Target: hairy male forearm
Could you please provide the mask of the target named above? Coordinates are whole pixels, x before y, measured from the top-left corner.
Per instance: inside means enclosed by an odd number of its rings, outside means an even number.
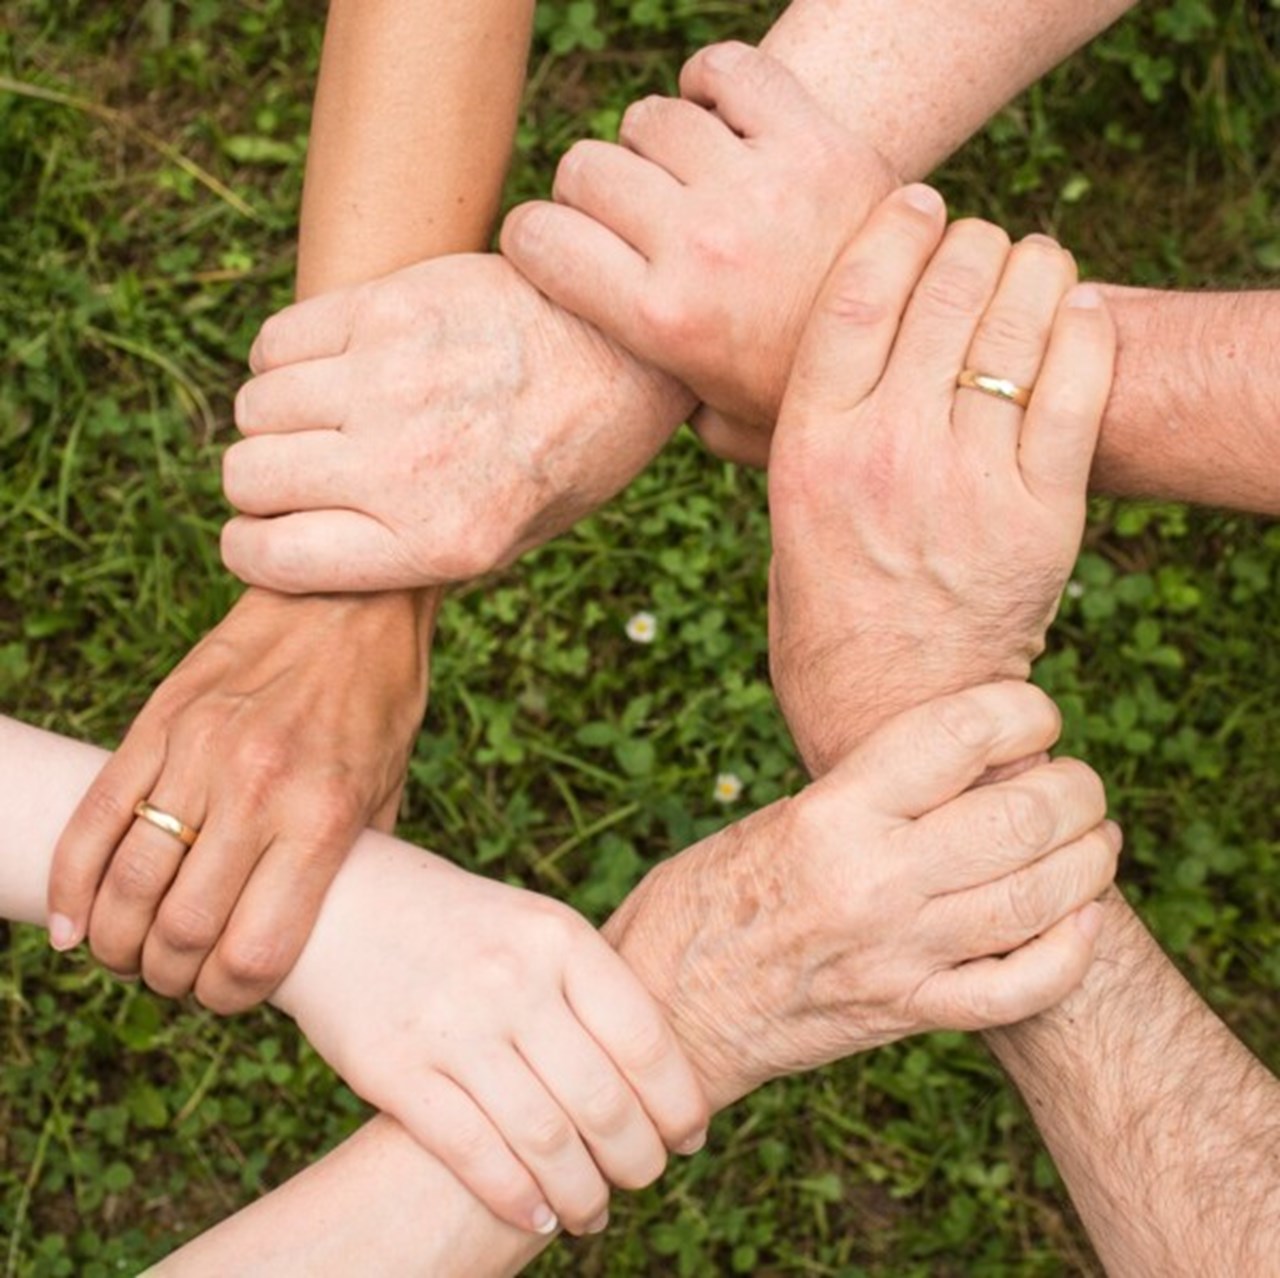
[[[1186,982],[1115,889],[1105,898],[1106,917],[1098,954],[1082,987],[1056,1008],[1019,1025],[987,1034],[987,1042],[1020,1090],[1062,1174],[1078,1212],[1108,1273],[1118,1278],[1264,1274],[1280,1255],[1280,1083],[1234,1036]]]
[[[1193,293],[1106,286],[1105,291],[1118,334],[1117,371],[1093,475],[1093,487],[1110,493],[1177,500],[1280,515],[1280,342],[1280,291]]]

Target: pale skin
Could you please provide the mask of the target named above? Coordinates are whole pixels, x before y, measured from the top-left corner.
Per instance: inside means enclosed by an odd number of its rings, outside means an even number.
[[[1005,785],[970,788],[994,767],[1050,747],[1060,726],[1051,702],[1026,684],[1002,684],[973,690],[902,716],[812,788],[700,843],[649,877],[606,931],[619,953],[567,908],[479,878],[380,834],[364,835],[336,877],[303,955],[273,998],[366,1097],[389,1100],[404,1128],[384,1116],[302,1178],[172,1259],[173,1272],[341,1272],[499,1273],[527,1259],[555,1228],[515,1230],[478,1204],[503,1200],[503,1168],[489,1160],[473,1102],[512,1119],[501,1131],[535,1171],[572,1153],[575,1131],[546,1127],[525,1082],[501,1068],[503,1034],[556,1096],[569,1039],[585,1030],[619,1062],[632,1089],[665,1122],[671,1144],[696,1144],[707,1119],[703,1091],[717,1109],[769,1079],[932,1028],[978,1028],[1027,1016],[1063,997],[1085,975],[1097,935],[1096,895],[1113,879],[1120,842],[1098,778],[1083,764],[1060,759]],[[105,759],[100,751],[0,718],[0,757],[6,759],[0,914],[40,924],[50,849],[62,819]],[[629,1091],[596,1069],[580,1128],[602,1166],[624,1142]],[[748,920],[723,892],[699,903],[671,884],[730,882],[761,897],[758,917]],[[384,1240],[369,1235],[385,1223],[383,1198],[420,1203]],[[1029,801],[1052,815],[1053,829],[1029,833],[1020,816]],[[563,965],[562,989],[548,1000],[535,968]],[[641,1166],[638,1185],[661,1170],[661,1146]],[[681,905],[680,946],[660,917]],[[349,1223],[332,1231],[315,1228],[333,1212]],[[484,1089],[497,1071],[503,1094],[496,1102]],[[675,1045],[672,1027],[697,1071],[696,1080]],[[727,988],[746,998],[732,1010],[724,1001]],[[650,981],[671,1029],[641,984]],[[367,1216],[354,1210],[372,1194],[378,1202]],[[603,1227],[602,1210],[585,1227]]]

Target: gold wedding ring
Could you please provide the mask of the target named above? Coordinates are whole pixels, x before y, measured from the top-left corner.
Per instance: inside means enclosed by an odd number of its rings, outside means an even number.
[[[980,372],[974,369],[966,368],[961,371],[957,379],[957,387],[972,389],[1015,404],[1023,408],[1028,406],[1031,395],[1031,388],[1023,387],[1007,379]]]
[[[200,832],[171,814],[157,808],[144,800],[139,800],[133,810],[135,815],[176,838],[188,849],[193,846]]]

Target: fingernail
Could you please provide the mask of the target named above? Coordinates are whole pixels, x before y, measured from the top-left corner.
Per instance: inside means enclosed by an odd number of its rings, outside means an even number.
[[[1100,905],[1095,902],[1091,902],[1076,913],[1075,918],[1076,926],[1085,937],[1091,942],[1096,939],[1100,932],[1103,920],[1102,909]]]
[[[937,190],[925,184],[915,183],[903,187],[901,191],[902,198],[912,207],[929,216],[936,216],[945,209],[945,202]]]
[[[609,1214],[607,1210],[598,1216],[586,1226],[584,1231],[587,1235],[602,1233],[607,1226],[609,1221]]]
[[[1022,243],[1033,245],[1040,245],[1058,250],[1060,247],[1056,240],[1049,236],[1038,232],[1033,232],[1023,238]]]
[[[1116,852],[1122,851],[1124,843],[1124,836],[1122,827],[1116,822],[1112,820],[1108,820],[1104,823],[1106,829],[1107,835],[1112,846]]]
[[[48,929],[50,944],[56,951],[64,951],[72,948],[79,942],[79,930],[69,917],[59,913],[54,913],[48,919]]]
[[[1081,309],[1099,309],[1102,304],[1102,295],[1096,285],[1086,284],[1073,288],[1066,298],[1065,305],[1070,308]]]
[[[690,1156],[698,1152],[706,1146],[708,1132],[704,1129],[675,1147],[674,1152],[683,1156]]]
[[[533,1213],[532,1217],[533,1231],[541,1235],[549,1236],[558,1230],[559,1226],[558,1218],[548,1205],[544,1203],[538,1206]]]

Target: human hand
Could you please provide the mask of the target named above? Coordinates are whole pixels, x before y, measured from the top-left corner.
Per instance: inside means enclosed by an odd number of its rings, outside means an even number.
[[[887,723],[822,780],[713,836],[651,871],[610,921],[604,932],[661,1003],[717,1108],[778,1075],[795,1073],[917,1033],[938,1029],[977,1030],[1021,1020],[1055,1004],[1081,982],[1092,958],[1100,915],[1092,901],[1113,880],[1120,843],[1119,828],[1105,820],[1105,793],[1089,767],[1069,758],[1042,764],[1011,779],[970,789],[987,771],[1044,751],[1057,739],[1060,723],[1054,704],[1031,684],[1005,683],[984,686],[926,703]]]
[[[206,1007],[228,1015],[263,999],[291,967],[310,930],[325,891],[359,831],[369,824],[392,828],[413,739],[426,706],[430,606],[408,595],[363,599],[292,599],[251,590],[188,655],[149,699],[119,749],[88,790],[57,845],[49,886],[50,934],[59,949],[88,938],[95,956],[117,974],[140,974],[158,993],[179,998],[193,989]],[[189,852],[176,837],[133,815],[140,798],[200,831]]]
[[[656,453],[693,403],[685,390],[636,361],[589,326],[557,308],[497,255],[461,255],[426,262],[357,288],[328,294],[288,308],[265,323],[250,357],[256,375],[236,398],[236,421],[247,438],[231,447],[224,457],[225,494],[242,514],[224,527],[222,549],[227,568],[248,582],[284,591],[381,590],[470,579],[496,568],[565,529],[617,493]]]
[[[655,1002],[594,928],[565,905],[467,873],[441,859],[387,838],[367,836],[335,880],[307,948],[274,999],[357,1094],[395,1117],[500,1217],[519,1228],[549,1234],[558,1221],[577,1234],[603,1229],[609,1194],[604,1178],[626,1189],[647,1185],[663,1171],[667,1148],[690,1151],[701,1143],[708,1116],[702,1089]]]
[[[1075,285],[1075,261],[1050,239],[1032,235],[1011,250],[1003,231],[979,221],[958,222],[945,232],[942,201],[926,187],[905,187],[881,204],[833,268],[805,333],[775,433],[768,470],[773,552],[770,595],[770,661],[777,695],[810,773],[818,776],[883,718],[932,696],[988,680],[1027,677],[1075,561],[1084,525],[1088,475],[1112,374],[1114,331],[1097,289]],[[955,384],[966,366],[1034,389],[1027,408]]]
[[[812,304],[837,253],[895,181],[884,159],[837,124],[782,64],[748,45],[729,43],[705,48],[686,64],[679,82],[684,99],[646,98],[628,108],[619,131],[622,145],[580,141],[564,157],[555,176],[554,204],[528,203],[510,213],[502,230],[502,252],[550,298],[599,327],[633,353],[680,378],[708,406],[699,415],[708,447],[733,460],[763,464],[794,353]]]

